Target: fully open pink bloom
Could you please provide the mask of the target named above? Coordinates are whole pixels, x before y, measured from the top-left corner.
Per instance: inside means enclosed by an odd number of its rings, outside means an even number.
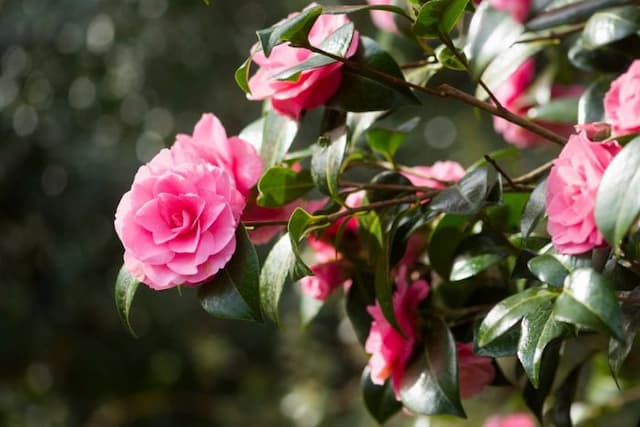
[[[526,413],[517,413],[504,416],[492,416],[486,420],[483,427],[535,427],[536,423],[530,415]]]
[[[459,371],[459,386],[461,398],[466,399],[473,397],[482,391],[486,386],[492,382],[495,376],[495,370],[491,358],[476,356],[473,352],[471,343],[466,343],[456,342]]]
[[[315,299],[323,301],[329,296],[332,291],[348,279],[346,262],[342,260],[339,259],[313,265],[309,267],[315,275],[305,277],[300,280],[301,288],[303,293]]]
[[[492,7],[496,9],[504,11],[510,13],[514,20],[520,22],[524,22],[528,16],[531,4],[531,0],[489,0]]]
[[[222,124],[215,115],[208,113],[203,115],[195,127],[192,135],[178,134],[175,143],[171,149],[178,162],[196,163],[205,162],[223,169],[230,175],[237,189],[246,197],[252,187],[256,184],[262,173],[263,169],[262,160],[252,145],[237,137],[228,137]]]
[[[196,285],[210,278],[229,261],[236,247],[235,232],[239,224],[239,217],[246,200],[235,187],[230,175],[224,170],[207,163],[183,163],[177,160],[172,151],[164,149],[147,164],[141,166],[136,175],[130,191],[122,197],[116,212],[115,229],[125,248],[125,265],[132,275],[152,288],[159,290],[181,285]]]
[[[394,17],[394,13],[386,11],[378,10],[373,10],[369,13],[371,14],[371,18],[375,26],[384,31],[395,33],[398,33],[398,29]],[[393,0],[366,0],[371,5],[392,5],[394,4]]]
[[[336,62],[324,66],[302,71],[295,80],[285,79],[279,79],[279,75],[287,70],[308,60],[313,54],[310,50],[292,47],[287,44],[282,44],[274,47],[268,58],[261,50],[252,55],[252,60],[259,65],[258,71],[248,81],[250,90],[249,99],[258,100],[270,99],[274,110],[279,113],[296,119],[300,118],[302,111],[312,109],[323,104],[336,93],[342,80],[342,63]],[[329,36],[349,22],[347,15],[321,15],[314,24],[309,34],[309,41],[312,45],[317,47]],[[358,46],[358,33],[354,32],[352,40],[345,56],[350,57],[354,55]]]
[[[612,124],[613,130],[616,135],[620,135],[629,133],[640,132],[640,60],[635,60],[626,72],[613,81],[604,99],[604,104],[605,114]]]
[[[437,161],[431,166],[417,166],[413,167],[401,173],[409,179],[413,185],[418,186],[427,187],[435,189],[442,189],[446,187],[445,182],[455,182],[460,180],[465,174],[464,168],[458,163],[453,161]]]
[[[559,252],[567,254],[578,254],[605,245],[604,238],[596,227],[594,213],[595,199],[600,182],[607,167],[621,148],[617,142],[595,143],[589,140],[584,132],[577,135],[572,135],[554,163],[547,182],[546,207],[548,215],[548,222],[547,229],[552,238],[553,245]]]
[[[365,346],[365,351],[371,355],[369,362],[372,382],[379,385],[384,384],[385,380],[391,377],[392,385],[397,397],[407,364],[412,353],[416,334],[417,308],[420,302],[428,296],[429,286],[425,280],[418,280],[412,284],[398,283],[397,288],[393,296],[393,304],[396,317],[399,326],[404,333],[406,338],[393,328],[384,316],[378,302],[368,307],[368,311],[373,320]]]

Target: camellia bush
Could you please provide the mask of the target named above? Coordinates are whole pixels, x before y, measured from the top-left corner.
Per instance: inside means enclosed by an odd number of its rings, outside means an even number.
[[[314,3],[257,32],[258,40],[234,77],[249,101],[264,101],[263,113],[237,136],[229,136],[215,114],[204,113],[190,135],[180,135],[139,170],[117,208],[114,225],[126,251],[115,289],[116,307],[128,327],[132,301],[140,283],[159,291],[179,287],[195,287],[203,309],[214,317],[279,323],[279,301],[285,287],[298,287],[309,321],[331,294],[339,294],[350,323],[369,360],[361,379],[364,402],[372,416],[381,423],[403,408],[409,414],[465,416],[464,400],[480,394],[487,385],[508,385],[520,393],[531,412],[489,419],[489,426],[533,426],[535,417],[545,425],[570,426],[589,415],[571,408],[589,378],[590,360],[600,354],[608,357],[610,373],[622,389],[638,386],[636,377],[625,368],[640,321],[640,59],[640,3],[620,0],[405,0],[380,0],[361,5],[325,6]],[[446,99],[492,117],[496,138],[514,146],[485,156],[466,169],[452,160],[426,165],[400,165],[395,155],[420,120],[410,120],[391,128],[379,124],[405,106],[436,105]],[[400,60],[357,29],[350,16],[369,12],[376,26],[413,45],[414,58]],[[533,147],[556,158],[516,177],[507,172],[513,149],[527,157]],[[300,150],[290,149],[308,110],[322,110],[320,133]],[[472,84],[470,92],[446,80],[457,72]],[[254,245],[268,245],[268,255],[260,261]]]

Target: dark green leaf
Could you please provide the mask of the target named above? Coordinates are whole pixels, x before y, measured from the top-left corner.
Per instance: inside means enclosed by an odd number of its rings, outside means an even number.
[[[372,284],[373,278],[367,277],[364,281],[359,277],[354,277],[353,284],[347,291],[345,303],[346,312],[361,345],[364,346],[370,331],[372,319],[366,307],[375,303],[374,293]]]
[[[541,304],[538,309],[528,314],[522,321],[520,340],[518,344],[518,357],[534,388],[538,388],[539,382],[540,368],[543,354],[547,346],[554,340],[562,337],[570,331],[566,324],[556,321],[553,316],[553,305],[550,300],[545,304]]]
[[[640,328],[640,306],[631,303],[627,304],[623,303],[622,309],[623,317],[623,329],[624,341],[619,341],[612,338],[609,343],[609,365],[613,374],[617,375],[631,350],[637,333]],[[624,292],[622,296],[625,297],[640,298],[640,288],[637,288],[632,291]]]
[[[285,116],[276,113],[270,110],[265,116],[263,126],[262,139],[259,151],[264,163],[264,167],[268,168],[280,162],[284,157],[293,142],[298,131],[299,125],[297,121]]]
[[[369,412],[378,423],[382,425],[392,416],[402,408],[402,404],[396,400],[394,391],[391,385],[391,380],[387,380],[384,385],[376,385],[371,380],[369,368],[364,369],[361,379],[361,384],[364,402]]]
[[[320,191],[333,197],[338,197],[339,183],[339,178],[340,172],[344,158],[347,144],[347,129],[344,125],[333,129],[320,138],[318,142],[318,149],[313,153],[311,161],[311,174],[313,181]]]
[[[617,248],[625,235],[640,213],[640,161],[640,137],[636,137],[623,148],[621,152],[617,154],[606,169],[599,186],[595,206],[595,217],[598,228],[612,247]]]
[[[141,283],[133,277],[123,264],[118,274],[115,284],[115,303],[118,314],[132,336],[137,337],[132,327],[129,319],[131,306],[139,284]]]
[[[547,283],[554,287],[559,288],[563,287],[565,278],[570,274],[570,271],[552,255],[545,254],[532,258],[528,263],[528,267],[532,274],[542,282]]]
[[[580,364],[571,371],[567,377],[554,393],[555,398],[553,407],[550,414],[554,427],[573,427],[573,423],[571,419],[571,409],[576,393],[582,365]]]
[[[371,181],[372,184],[389,185],[398,185],[410,187],[412,186],[411,181],[403,175],[397,172],[389,171],[385,171],[376,175]],[[401,190],[393,188],[394,189],[383,189],[367,190],[366,194],[368,202],[371,203],[387,200],[407,194],[407,190]]]
[[[547,304],[552,300],[557,297],[558,294],[542,287],[530,288],[511,296],[497,304],[487,315],[481,324],[478,331],[478,345],[482,347],[489,344],[502,335],[525,316],[543,306]]]
[[[528,110],[527,115],[531,120],[538,120],[551,123],[577,123],[579,97],[565,97],[551,100],[544,104],[536,106]]]
[[[288,233],[291,240],[291,247],[295,257],[295,262],[290,272],[292,280],[298,280],[303,277],[313,274],[309,267],[305,264],[300,255],[299,244],[302,239],[312,225],[316,217],[312,216],[302,208],[298,207],[294,211],[291,216],[288,223]]]
[[[431,0],[423,5],[419,12],[413,27],[414,33],[418,36],[434,38],[438,38],[442,34],[447,34],[452,30],[459,19],[462,15],[469,0]]]
[[[563,6],[554,8],[539,14],[534,18],[527,22],[527,28],[536,31],[553,27],[560,25],[564,25],[582,22],[595,12],[612,6],[621,5],[629,2],[629,0],[584,0],[566,4],[566,0],[562,2]]]
[[[216,317],[257,321],[262,321],[260,298],[259,281],[260,270],[257,255],[244,227],[239,227],[236,232],[236,249],[230,261],[215,275],[213,279],[200,286],[198,290],[198,295],[201,304],[206,312]]]
[[[497,185],[497,175],[493,169],[483,168],[478,168],[466,174],[461,181],[441,192],[430,202],[430,208],[435,211],[453,214],[467,215],[471,215],[476,213],[487,204],[488,197]]]
[[[407,133],[399,131],[380,128],[369,129],[367,133],[367,142],[372,149],[385,157],[388,161],[392,162],[396,152],[402,143],[404,142],[407,137]]]
[[[433,268],[441,277],[446,278],[450,276],[452,266],[456,248],[465,235],[464,230],[469,221],[467,217],[455,215],[444,215],[437,225],[431,236],[428,248],[435,248],[429,251],[429,257],[430,263]]]
[[[586,268],[579,268],[571,273],[565,281],[565,286],[563,291],[556,301],[554,311],[555,319],[567,323],[608,334],[621,341],[625,340],[622,328],[622,313],[612,284],[608,279],[592,269]]]
[[[250,89],[248,83],[250,68],[251,61],[251,57],[247,58],[235,72],[234,77],[237,84],[245,93],[250,93]]]
[[[302,196],[315,187],[309,171],[307,170],[296,172],[289,168],[276,166],[269,169],[265,172],[258,183],[259,195],[257,199],[257,203],[262,206],[275,207],[284,205]]]
[[[290,270],[294,264],[295,260],[295,256],[291,246],[291,240],[288,233],[280,237],[280,238],[272,248],[265,261],[261,271],[259,284],[260,288],[260,299],[264,314],[274,322],[279,323],[278,305],[282,291]]]
[[[547,182],[546,178],[540,182],[532,192],[523,212],[521,220],[521,232],[522,238],[526,240],[538,223],[544,216],[546,211],[545,210],[546,186]]]
[[[455,341],[446,323],[438,317],[429,317],[425,326],[425,350],[409,365],[402,381],[400,392],[401,401],[407,409],[415,413],[424,415],[449,414],[465,418],[465,413],[460,400],[458,386],[458,372],[457,353]]]
[[[527,405],[542,424],[544,403],[552,388],[556,374],[559,362],[559,356],[560,342],[554,342],[547,346],[543,353],[540,368],[540,374],[538,387],[536,389],[529,381],[526,386],[523,393],[523,397]]]
[[[520,325],[514,325],[506,332],[488,344],[480,348],[477,343],[480,323],[478,323],[474,329],[474,334],[473,351],[475,355],[495,358],[516,356],[518,348],[518,343],[520,339]]]
[[[473,235],[461,242],[456,250],[456,254],[454,258],[449,280],[454,281],[463,280],[474,276],[507,257],[512,252],[504,240],[497,235],[486,233]]]
[[[587,46],[581,37],[570,49],[568,55],[571,62],[574,66],[584,71],[621,72],[627,68],[636,56],[640,55],[640,44],[637,36],[632,36],[615,43],[595,48]]]
[[[611,79],[607,77],[602,77],[595,80],[585,91],[580,98],[578,106],[578,123],[581,124],[604,121],[605,119],[603,99],[610,86]]]
[[[264,54],[268,57],[274,47],[282,43],[287,42],[303,45],[307,43],[308,34],[316,20],[321,14],[323,10],[321,6],[315,5],[307,8],[294,16],[272,26],[266,29],[260,30],[256,33],[261,44]]]
[[[327,103],[329,107],[344,111],[357,112],[377,111],[390,109],[398,106],[419,103],[414,94],[405,86],[388,80],[375,73],[366,70],[370,68],[398,79],[405,80],[400,68],[391,55],[382,50],[374,41],[366,37],[361,37],[358,52],[350,60],[355,68],[361,63],[362,69],[343,68],[343,80],[337,92]]]
[[[482,2],[474,15],[470,25],[468,37],[468,43],[465,49],[473,77],[479,78],[490,63],[500,54],[507,50],[518,38],[524,30],[523,26],[512,18],[510,14],[493,8],[489,6],[489,2]]]
[[[630,35],[634,34],[640,30],[640,8],[636,5],[606,9],[597,12],[592,15],[587,22],[582,34],[582,39],[586,46],[593,47],[597,47],[609,44],[624,39]]]

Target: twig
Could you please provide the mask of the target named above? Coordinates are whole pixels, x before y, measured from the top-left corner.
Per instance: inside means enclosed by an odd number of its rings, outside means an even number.
[[[485,153],[484,158],[484,159],[493,166],[496,170],[507,182],[512,188],[518,188],[519,186],[513,182],[513,181],[509,175],[504,170],[490,155],[486,154]]]
[[[428,59],[425,59],[421,60],[412,62],[408,62],[400,65],[401,70],[402,69],[407,69],[418,68],[422,66],[427,65],[431,63]]]
[[[550,170],[553,165],[553,161],[549,161],[541,166],[525,174],[515,178],[511,181],[515,184],[518,185],[526,184],[535,181],[544,175]]]

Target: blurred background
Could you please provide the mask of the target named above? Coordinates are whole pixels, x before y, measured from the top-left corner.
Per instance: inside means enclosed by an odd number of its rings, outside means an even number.
[[[311,326],[302,328],[293,292],[285,298],[283,328],[212,319],[202,311],[193,290],[154,292],[142,286],[136,298],[131,319],[141,338],[133,339],[121,324],[113,303],[113,282],[122,261],[122,248],[113,229],[113,214],[121,195],[128,189],[138,166],[172,143],[175,133],[190,132],[202,112],[215,112],[233,135],[258,116],[261,105],[247,101],[233,81],[233,71],[246,58],[258,30],[307,5],[305,0],[212,0],[209,7],[200,0],[0,0],[0,291],[0,425],[9,427],[106,426],[375,426],[365,411],[359,395],[359,376],[367,359],[341,316],[341,304],[334,300]],[[439,102],[437,110],[428,103],[418,112],[424,119],[400,155],[411,164],[428,164],[450,157],[466,166],[486,152],[505,146],[490,130],[490,119],[458,105]],[[353,16],[361,32],[377,38],[385,45],[394,45],[411,57],[405,42],[375,32],[366,13]],[[310,144],[304,137],[317,131],[318,114],[310,114],[298,144]],[[398,414],[393,425],[429,426],[429,422]],[[502,393],[494,390],[481,399],[496,401]],[[402,111],[398,120],[416,114],[418,109]]]

